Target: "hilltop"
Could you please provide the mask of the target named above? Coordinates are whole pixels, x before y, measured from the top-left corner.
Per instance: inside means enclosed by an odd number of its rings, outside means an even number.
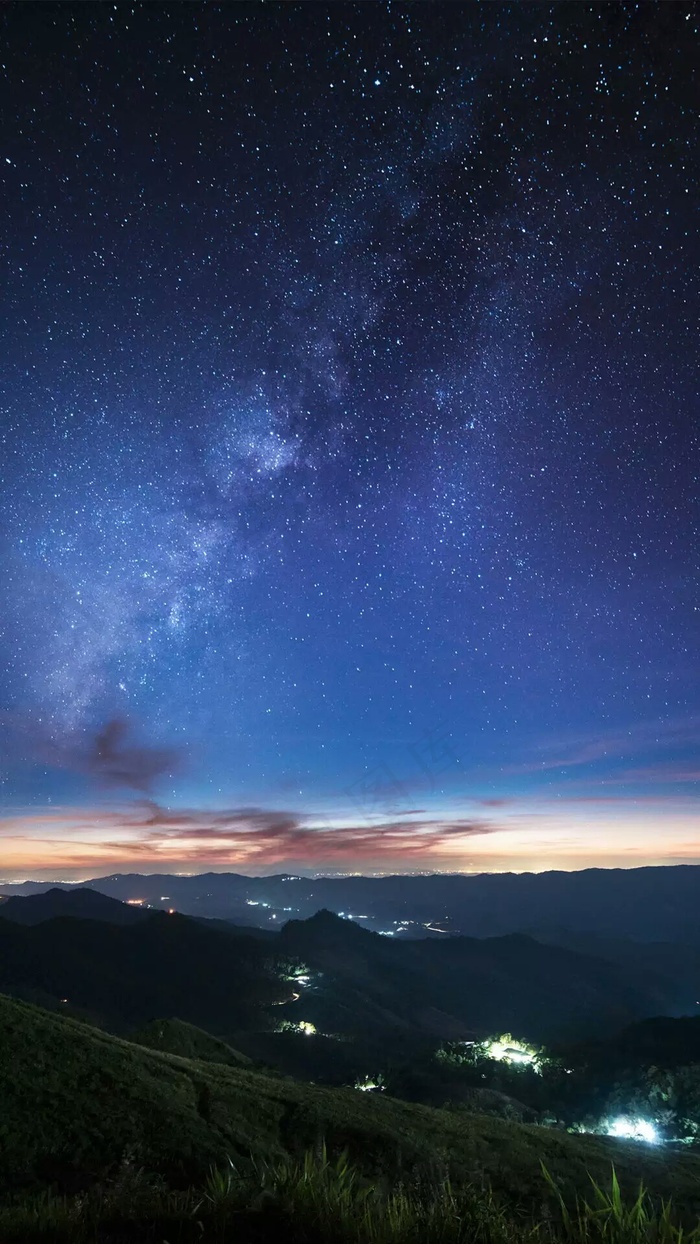
[[[130,1036],[131,1042],[154,1050],[187,1058],[191,1060],[211,1062],[234,1066],[243,1066],[250,1065],[252,1060],[226,1043],[197,1027],[177,1019],[161,1020],[152,1021]]]
[[[148,910],[109,897],[93,889],[83,888],[68,890],[54,887],[43,893],[37,893],[26,896],[13,895],[0,903],[0,917],[25,925],[33,925],[61,917],[68,917],[76,919],[94,920],[123,925],[136,924],[148,917]]]

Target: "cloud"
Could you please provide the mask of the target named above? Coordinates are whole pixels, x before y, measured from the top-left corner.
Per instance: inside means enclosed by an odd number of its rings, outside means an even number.
[[[649,805],[644,816],[638,799],[608,798],[621,834],[611,834],[611,820],[582,820],[575,809],[587,806],[575,799],[568,807],[557,801],[556,815],[540,806],[525,814],[509,808],[501,819],[444,815],[397,816],[376,824],[360,821],[330,822],[325,815],[283,809],[240,807],[211,811],[188,808],[171,810],[147,799],[118,808],[82,808],[22,809],[0,820],[2,874],[5,878],[35,876],[76,878],[98,877],[113,871],[155,873],[233,871],[254,875],[283,871],[304,873],[446,871],[540,871],[547,869],[675,863],[683,856],[698,860],[696,810],[675,797]]]
[[[136,821],[130,817],[128,824],[154,851],[168,853],[176,849],[180,858],[274,864],[287,860],[314,862],[392,857],[433,858],[452,851],[466,838],[495,832],[497,827],[486,821],[469,819],[442,820],[436,819],[411,820],[399,819],[377,824],[357,824],[331,827],[317,823],[319,818],[292,812],[254,808],[241,808],[212,814],[188,812],[171,813],[148,804],[147,814]]]
[[[69,732],[58,738],[40,737],[38,741],[43,758],[51,766],[86,775],[101,785],[113,789],[122,788],[143,795],[149,795],[160,778],[180,768],[182,756],[178,750],[168,747],[158,747],[129,740],[129,724],[121,718],[112,718],[93,735],[86,738],[84,732]]]
[[[401,873],[414,870],[459,871],[471,846],[497,833],[500,826],[482,819],[393,819],[380,824],[330,824],[318,815],[277,809],[244,807],[212,812],[189,809],[171,811],[147,799],[118,810],[56,809],[34,813],[30,808],[0,821],[4,878],[46,875],[53,878],[78,879],[101,876],[113,871],[167,873],[180,872],[235,871],[253,875],[282,871],[306,873],[384,871]]]

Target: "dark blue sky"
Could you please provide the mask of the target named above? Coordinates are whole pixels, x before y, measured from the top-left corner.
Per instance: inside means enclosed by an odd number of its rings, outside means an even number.
[[[4,300],[0,422],[2,479],[2,717],[5,871],[81,869],[126,861],[184,866],[521,867],[694,858],[698,834],[698,457],[697,6],[675,4],[48,5],[4,6],[2,245]],[[174,748],[142,778],[98,758],[100,730],[115,718],[130,723],[120,749]]]

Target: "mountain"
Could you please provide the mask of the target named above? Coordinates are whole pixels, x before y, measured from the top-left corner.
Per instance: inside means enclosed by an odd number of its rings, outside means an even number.
[[[259,1027],[264,1021],[265,1008],[290,994],[272,967],[266,941],[223,933],[177,914],[151,913],[134,925],[121,926],[102,921],[62,917],[27,926],[0,919],[0,991],[53,1007],[65,1007],[123,1034],[160,1016],[178,1017],[226,1039],[240,1028]]]
[[[538,940],[606,960],[626,970],[631,979],[643,979],[647,990],[656,996],[658,1012],[676,1015],[693,1015],[700,1006],[700,946],[685,945],[678,943],[632,941],[628,938],[612,937],[597,933],[576,933],[569,930],[551,928],[542,930],[535,928],[527,933]]]
[[[210,873],[194,876],[115,874],[87,882],[92,889],[121,900],[142,899],[156,907],[173,907],[185,914],[223,919],[273,929],[289,918],[307,918],[322,908],[366,919],[369,928],[396,933],[400,938],[438,936],[440,931],[474,937],[502,936],[535,927],[542,931],[559,929],[648,942],[680,943],[700,948],[700,865],[625,869],[589,869],[576,872],[547,872],[535,874],[504,874],[309,878],[284,874],[255,878],[231,873]],[[28,882],[0,886],[2,894],[28,894],[51,888],[52,883]]]
[[[590,1190],[589,1175],[607,1183],[612,1160],[624,1192],[635,1193],[640,1179],[658,1196],[673,1193],[691,1205],[697,1200],[700,1161],[689,1156],[655,1152],[652,1147],[510,1123],[465,1112],[446,1112],[348,1090],[326,1089],[237,1068],[172,1056],[121,1040],[64,1017],[0,996],[0,1098],[2,1102],[0,1184],[16,1194],[51,1185],[60,1190],[78,1191],[98,1183],[121,1165],[125,1153],[138,1153],[139,1168],[177,1184],[206,1177],[211,1164],[242,1163],[302,1152],[323,1137],[331,1155],[345,1148],[368,1174],[382,1173],[391,1180],[416,1170],[448,1168],[455,1181],[490,1182],[500,1196],[542,1202],[542,1162],[566,1192]]]
[[[37,893],[22,897],[15,895],[0,902],[0,917],[25,925],[34,925],[60,917],[103,921],[124,925],[141,923],[148,915],[148,911],[111,898],[89,888],[66,890],[54,887],[43,893]]]
[[[277,935],[259,936],[174,914],[138,911],[136,922],[125,924],[63,916],[28,924],[0,918],[0,990],[84,1018],[122,1035],[162,1017],[192,1024],[256,1056],[240,1033],[269,1033],[275,1029],[352,1039],[363,1046],[468,1039],[506,1030],[536,1041],[583,1039],[603,1036],[658,1011],[656,993],[616,964],[519,935],[489,939],[408,940],[386,937],[324,910],[306,921],[289,921]],[[50,895],[9,900],[20,909],[62,902]],[[263,1044],[269,1051],[282,1044],[265,1036]],[[73,905],[80,891],[65,896]]]
[[[279,942],[286,953],[304,961],[312,973],[319,973],[322,987],[313,984],[285,1014],[313,1022],[319,1031],[359,1036],[369,1029],[407,1031],[456,1039],[508,1030],[538,1041],[561,1040],[613,1031],[636,1019],[656,1013],[655,994],[645,990],[641,979],[630,985],[627,971],[603,960],[539,942],[522,934],[490,939],[450,938],[443,941],[425,940],[400,941],[371,932],[324,910],[308,921],[290,921],[281,931]]]
[[[654,1017],[629,1026],[600,1046],[609,1062],[617,1064],[651,1066],[659,1068],[670,1069],[681,1066],[700,1065],[700,1016],[678,1018]]]
[[[145,1047],[192,1060],[199,1060],[241,1067],[251,1064],[251,1059],[226,1043],[197,1027],[176,1019],[152,1021],[130,1037],[131,1042]]]

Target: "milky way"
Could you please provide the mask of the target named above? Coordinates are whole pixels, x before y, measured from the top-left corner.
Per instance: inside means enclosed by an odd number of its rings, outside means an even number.
[[[87,807],[96,796],[85,776],[51,760],[119,719],[153,747],[180,748],[184,759],[159,785],[163,806],[290,808],[325,827],[423,816],[482,817],[489,841],[530,803],[528,862],[539,867],[537,823],[567,842],[633,833],[642,804],[650,854],[667,858],[661,826],[692,839],[700,772],[698,683],[697,126],[698,8],[691,4],[5,5],[2,152],[4,331],[0,403],[3,800],[7,812]]]

